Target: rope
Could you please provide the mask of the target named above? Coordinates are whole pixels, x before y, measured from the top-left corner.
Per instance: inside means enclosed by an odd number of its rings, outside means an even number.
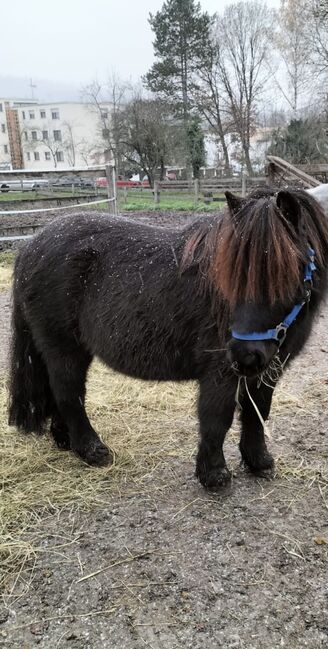
[[[9,211],[0,211],[0,216],[5,215],[30,214],[33,213],[37,213],[50,212],[70,209],[99,204],[103,203],[107,203],[111,202],[116,201],[115,197],[112,198],[89,202],[63,206],[50,208],[44,208],[23,210]]]

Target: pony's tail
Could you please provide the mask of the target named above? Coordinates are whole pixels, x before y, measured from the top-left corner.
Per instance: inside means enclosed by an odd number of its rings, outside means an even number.
[[[13,425],[26,432],[43,432],[45,422],[51,413],[52,396],[46,367],[41,356],[35,347],[30,329],[25,319],[18,301],[14,298],[14,303],[12,320],[11,361],[9,385],[9,425]]]

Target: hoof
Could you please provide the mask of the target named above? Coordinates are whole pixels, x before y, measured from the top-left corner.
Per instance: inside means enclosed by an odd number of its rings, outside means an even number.
[[[220,489],[228,484],[231,480],[231,473],[227,467],[220,468],[216,468],[208,469],[205,465],[196,467],[196,475],[201,483],[206,489],[214,491]]]
[[[113,460],[113,456],[109,449],[99,440],[82,449],[74,449],[76,453],[80,456],[83,461],[92,466],[104,467],[112,464]]]
[[[267,450],[260,455],[250,455],[241,450],[243,461],[249,470],[253,473],[259,477],[263,477],[269,479],[274,476],[274,459],[271,454]]]

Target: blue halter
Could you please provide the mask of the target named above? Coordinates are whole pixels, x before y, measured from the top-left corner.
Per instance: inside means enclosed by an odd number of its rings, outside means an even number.
[[[309,283],[309,288],[306,287],[306,298],[300,303],[295,305],[291,311],[282,322],[275,327],[264,332],[255,332],[244,334],[239,333],[232,329],[232,337],[236,339],[245,341],[260,340],[273,340],[277,342],[280,348],[286,337],[288,329],[295,320],[305,304],[309,302],[311,296],[312,278],[313,272],[317,269],[314,262],[315,252],[310,246],[308,249],[308,254],[309,260],[304,269],[304,284]]]

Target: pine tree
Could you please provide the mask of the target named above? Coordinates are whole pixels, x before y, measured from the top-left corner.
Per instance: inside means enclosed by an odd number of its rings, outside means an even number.
[[[190,91],[193,74],[197,68],[204,47],[209,37],[209,32],[212,19],[206,12],[202,14],[200,3],[193,0],[165,0],[162,9],[155,14],[150,14],[149,21],[155,36],[155,40],[153,44],[156,61],[152,66],[145,78],[146,84],[150,90],[169,101],[174,107],[175,113],[183,117],[185,125],[187,125],[191,103],[191,95]]]

